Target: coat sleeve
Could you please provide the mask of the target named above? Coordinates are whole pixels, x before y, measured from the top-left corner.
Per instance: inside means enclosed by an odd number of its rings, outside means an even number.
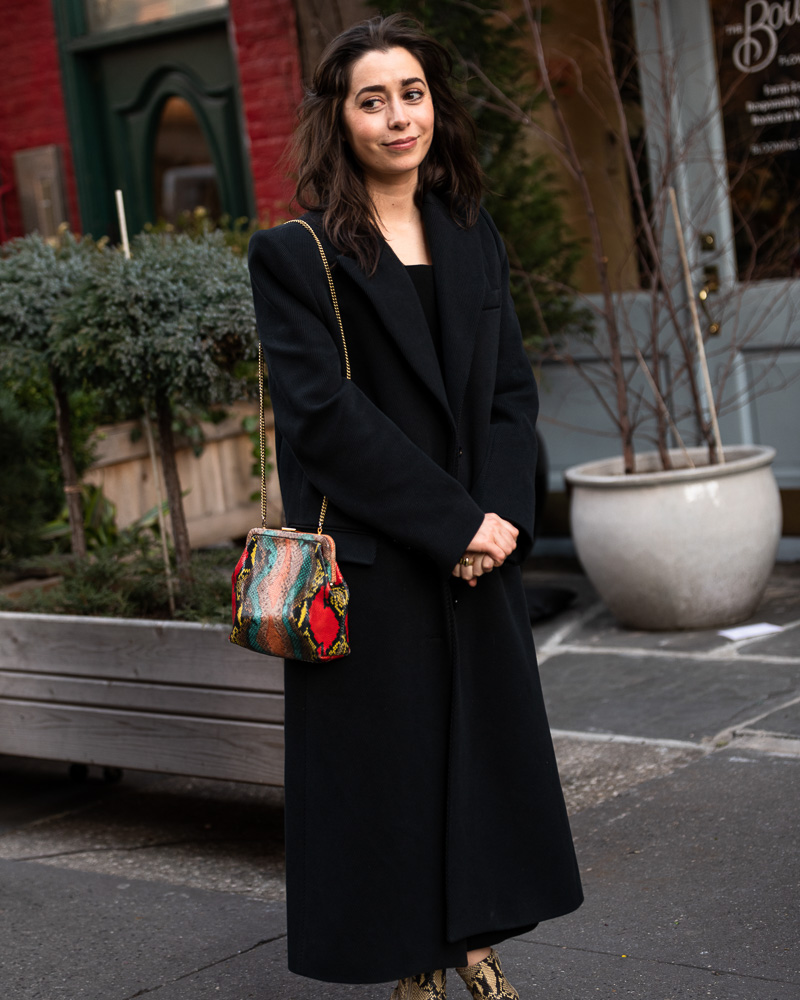
[[[526,558],[532,548],[535,505],[535,472],[538,449],[535,428],[539,405],[537,388],[531,365],[523,347],[521,331],[510,292],[508,257],[502,239],[488,213],[483,210],[482,215],[490,228],[501,264],[501,286],[502,300],[499,350],[491,415],[491,453],[473,497],[483,510],[494,512],[515,524],[521,532],[511,561],[519,563]]]
[[[256,233],[250,242],[249,261],[258,328],[268,365],[270,395],[278,427],[312,485],[348,516],[431,557],[443,573],[450,573],[483,521],[483,511],[459,482],[424,453],[343,374],[338,349],[330,331],[336,323],[315,241],[298,226],[284,226]]]

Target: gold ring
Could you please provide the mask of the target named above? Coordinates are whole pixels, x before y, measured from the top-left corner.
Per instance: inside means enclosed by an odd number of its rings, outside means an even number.
[[[462,566],[468,567],[473,564],[473,558],[468,556],[463,556],[459,561]]]

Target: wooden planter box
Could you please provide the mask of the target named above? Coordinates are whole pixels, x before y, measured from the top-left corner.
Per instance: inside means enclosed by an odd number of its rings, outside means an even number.
[[[250,499],[260,486],[259,477],[252,475],[253,456],[251,438],[242,430],[242,418],[256,415],[258,411],[252,404],[236,403],[229,407],[227,418],[218,424],[202,423],[204,442],[202,453],[197,457],[187,441],[175,453],[184,497],[184,509],[192,547],[199,547],[246,535],[247,531],[260,522],[259,502]],[[97,428],[95,445],[95,460],[84,476],[84,481],[102,487],[105,496],[116,505],[116,521],[119,528],[126,527],[157,505],[157,497],[152,475],[152,465],[143,434],[132,440],[132,432],[141,430],[138,423],[133,421]],[[281,500],[277,476],[274,470],[268,480],[268,503],[269,523],[275,527],[282,523]],[[269,408],[266,417],[269,458],[274,465],[275,455],[274,419]],[[167,517],[167,531],[172,528]]]
[[[252,653],[229,643],[227,626],[152,621],[0,612],[0,754],[276,785],[283,785],[283,661]]]

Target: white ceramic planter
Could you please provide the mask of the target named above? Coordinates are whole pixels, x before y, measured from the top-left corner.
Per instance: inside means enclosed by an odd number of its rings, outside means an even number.
[[[637,474],[624,476],[621,458],[589,463],[569,469],[564,476],[572,488],[571,507],[572,536],[582,565],[601,597],[621,623],[634,628],[653,630],[693,629],[719,627],[742,621],[756,612],[774,563],[782,527],[780,497],[771,466],[776,451],[763,446],[738,446],[725,449],[725,464],[709,466],[705,447],[688,450],[696,467],[662,471],[655,452],[637,456]],[[681,451],[670,453],[676,465],[684,463]]]

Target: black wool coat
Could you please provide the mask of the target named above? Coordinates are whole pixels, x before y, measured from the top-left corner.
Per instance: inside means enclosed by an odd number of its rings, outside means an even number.
[[[277,433],[277,463],[288,524],[315,531],[323,493],[330,501],[324,530],[335,538],[340,566],[350,589],[350,656],[323,666],[286,661],[286,828],[289,969],[299,974],[332,982],[382,982],[438,968],[465,965],[468,948],[488,945],[579,907],[583,897],[542,697],[518,564],[532,545],[537,394],[509,292],[507,255],[488,213],[468,230],[456,225],[443,201],[428,194],[422,212],[432,255],[443,346],[441,366],[413,283],[387,243],[373,277],[326,243],[318,214],[304,216],[322,238],[333,270],[352,368],[352,382],[345,380],[340,337],[319,252],[310,233],[296,223],[258,232],[251,241],[249,258],[260,338],[265,351]],[[496,512],[521,529],[515,556],[470,587],[450,575],[487,512]]]

